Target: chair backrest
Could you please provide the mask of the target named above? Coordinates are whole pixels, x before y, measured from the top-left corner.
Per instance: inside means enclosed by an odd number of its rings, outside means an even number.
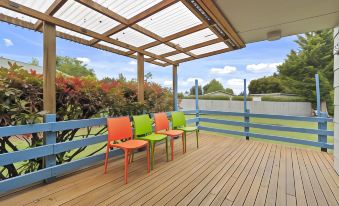
[[[186,126],[186,121],[185,117],[184,112],[181,112],[177,111],[175,112],[171,112],[171,118],[172,124],[172,128],[177,128]]]
[[[152,127],[152,121],[149,116],[150,115],[144,114],[146,115],[141,115],[133,116],[134,131],[135,135],[136,136],[149,134],[153,132]]]
[[[158,113],[154,114],[155,130],[157,132],[163,130],[168,130],[169,128],[169,122],[167,116],[167,114],[163,112],[162,113]]]
[[[133,137],[133,133],[130,120],[129,117],[120,117],[116,118],[109,118],[107,119],[108,133],[108,141],[111,141],[125,139],[130,139]]]

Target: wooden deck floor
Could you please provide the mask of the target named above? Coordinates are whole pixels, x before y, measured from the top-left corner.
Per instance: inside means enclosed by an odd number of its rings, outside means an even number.
[[[109,171],[107,175],[103,175],[103,165],[98,166],[60,179],[50,184],[37,186],[8,196],[0,199],[0,205],[12,206],[21,205],[194,205],[286,205],[290,206],[297,205],[316,205],[323,206],[328,205],[332,206],[339,205],[339,177],[334,170],[332,156],[327,153],[255,141],[249,141],[201,133],[200,149],[195,149],[195,137],[188,138],[187,154],[183,155],[180,139],[176,140],[175,147],[175,160],[169,162],[165,161],[164,145],[158,145],[156,152],[156,162],[155,167],[151,174],[147,174],[146,166],[145,153],[138,153],[134,162],[130,165],[129,184],[123,185],[123,159],[112,160],[109,165]]]

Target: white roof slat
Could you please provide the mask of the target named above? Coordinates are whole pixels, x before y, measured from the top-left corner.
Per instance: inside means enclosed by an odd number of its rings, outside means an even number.
[[[214,44],[199,48],[189,51],[196,55],[199,55],[212,52],[217,51],[228,48],[228,47],[224,42],[221,42]]]
[[[184,59],[189,57],[191,57],[184,53],[180,53],[178,54],[166,57],[168,59],[173,60],[171,61],[176,61],[182,59]]]
[[[42,1],[30,0],[11,0],[14,2],[25,6],[38,11],[41,12],[45,13],[50,6],[54,1],[55,0],[46,0]],[[4,8],[0,8],[0,14],[4,14],[4,15],[19,19],[23,21],[35,24],[38,20],[38,19],[22,14]]]
[[[171,47],[166,45],[167,44],[162,44],[146,49],[146,51],[159,55],[160,55],[174,51],[175,49]]]
[[[73,0],[68,0],[56,13],[54,16],[63,20],[74,24],[92,31],[102,34],[119,24],[118,22],[110,18],[91,9],[81,4],[76,2]]]
[[[109,9],[125,18],[129,19],[142,12],[146,10],[160,2],[162,1],[160,0],[93,0],[96,2]]]
[[[204,42],[215,39],[218,37],[208,28],[201,30],[185,36],[172,40],[171,42],[183,48],[191,46]]]
[[[155,41],[154,39],[147,36],[135,30],[130,28],[127,28],[117,33],[110,36],[110,38],[115,39],[122,42],[132,45],[136,47],[139,47],[152,42]]]
[[[92,40],[93,38],[89,36],[76,32],[70,30],[57,26],[56,25],[56,30],[60,32],[64,32],[63,33],[71,35],[79,38],[84,39],[88,41]]]
[[[180,1],[143,20],[138,23],[137,24],[154,33],[162,37],[165,37],[200,24],[203,23]]]
[[[113,44],[107,42],[101,41],[97,44],[100,44],[111,48],[115,49],[125,52],[131,51],[127,49]]]

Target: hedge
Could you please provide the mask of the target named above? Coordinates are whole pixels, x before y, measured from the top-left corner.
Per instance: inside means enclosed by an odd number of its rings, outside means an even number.
[[[269,96],[265,96],[261,98],[261,101],[265,101],[280,102],[306,102],[306,100],[304,98],[300,97],[295,97],[291,96],[287,97],[277,97]]]

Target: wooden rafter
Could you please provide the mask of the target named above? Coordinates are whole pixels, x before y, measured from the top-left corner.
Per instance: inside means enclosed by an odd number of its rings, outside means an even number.
[[[53,15],[68,1],[66,0],[55,0],[47,10],[45,13],[52,16]],[[43,23],[41,20],[38,20],[35,24],[34,29],[37,30],[38,30],[42,27]]]
[[[137,47],[115,40],[98,33],[76,25],[62,20],[48,15],[44,13],[40,12],[19,4],[14,3],[11,1],[7,0],[3,0],[1,1],[0,2],[0,6],[26,15],[31,17],[52,23],[59,26],[85,35],[90,36],[93,38],[99,39],[107,42],[127,49],[136,51],[148,56],[156,58],[171,64],[175,64],[175,62],[146,51],[142,50]]]

